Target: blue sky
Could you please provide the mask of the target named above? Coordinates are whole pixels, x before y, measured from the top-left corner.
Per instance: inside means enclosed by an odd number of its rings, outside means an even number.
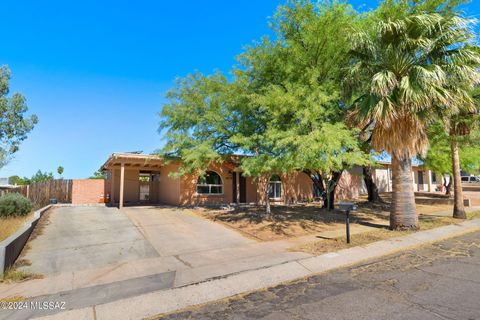
[[[65,167],[64,178],[84,178],[96,171],[112,152],[142,150],[149,153],[163,145],[162,137],[157,132],[160,111],[165,100],[163,95],[173,84],[174,77],[183,76],[196,70],[207,73],[217,70],[228,71],[235,62],[234,57],[242,51],[242,47],[268,33],[268,19],[282,1],[267,0],[217,1],[13,1],[2,1],[0,13],[0,28],[2,35],[0,54],[0,65],[7,64],[12,71],[11,92],[19,91],[26,96],[30,111],[38,115],[40,122],[21,146],[19,151],[8,165],[0,170],[0,178],[16,174],[29,177],[39,169],[55,172],[59,164]],[[358,1],[350,1],[356,7],[370,8],[376,6],[377,1]],[[467,7],[469,15],[480,13],[478,2]]]

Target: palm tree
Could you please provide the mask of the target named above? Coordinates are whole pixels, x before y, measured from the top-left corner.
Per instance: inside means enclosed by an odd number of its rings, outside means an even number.
[[[462,113],[454,116],[449,119],[448,123],[450,143],[453,178],[454,195],[453,218],[462,219],[466,219],[467,217],[464,204],[463,192],[461,178],[461,173],[459,149],[461,145],[469,144],[476,139],[479,139],[476,136],[470,137],[472,129],[474,132],[478,130],[479,118],[478,112],[476,109],[475,112],[466,113]]]
[[[463,191],[461,181],[460,161],[458,144],[457,137],[462,134],[459,131],[461,126],[460,124],[456,125],[452,122],[450,133],[451,140],[450,144],[451,148],[452,165],[453,179],[454,197],[453,218],[461,219],[465,219],[467,218],[463,201]]]
[[[418,229],[418,218],[415,211],[415,203],[411,165],[411,158],[426,151],[428,147],[426,128],[433,120],[443,114],[456,114],[461,106],[472,106],[473,102],[466,89],[478,80],[478,74],[474,65],[480,61],[480,57],[468,45],[473,37],[469,27],[470,21],[454,16],[444,16],[434,13],[417,14],[411,13],[400,19],[374,22],[371,30],[356,32],[352,38],[352,62],[351,75],[358,98],[353,102],[349,119],[362,128],[367,124],[373,124],[371,146],[378,151],[387,151],[392,158],[393,192],[389,226],[393,229]]]

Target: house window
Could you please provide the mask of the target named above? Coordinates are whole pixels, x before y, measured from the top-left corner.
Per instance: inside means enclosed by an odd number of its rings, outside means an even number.
[[[269,198],[276,199],[277,199],[281,198],[282,194],[282,185],[280,177],[278,175],[274,175],[270,178],[269,185]]]
[[[197,182],[197,193],[199,194],[203,194],[207,195],[212,194],[212,195],[217,194],[223,194],[223,184],[220,176],[215,172],[211,171],[207,171],[204,176],[200,176]]]

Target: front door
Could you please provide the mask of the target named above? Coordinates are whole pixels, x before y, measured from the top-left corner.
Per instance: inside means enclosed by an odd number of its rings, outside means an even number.
[[[242,203],[246,203],[246,177],[241,174],[240,175],[240,179],[239,183],[240,191],[240,197],[239,202]]]
[[[148,182],[140,181],[139,200],[142,202],[147,202],[149,201],[150,189],[150,183]]]
[[[232,172],[232,191],[233,189],[232,196],[233,196],[232,203],[236,203],[237,201],[237,174],[236,172]]]

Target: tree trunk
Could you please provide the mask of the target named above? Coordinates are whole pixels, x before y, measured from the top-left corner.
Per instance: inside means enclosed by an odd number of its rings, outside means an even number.
[[[392,159],[392,165],[393,185],[392,200],[390,218],[390,228],[395,230],[400,229],[418,229],[418,217],[416,213],[415,200],[413,185],[412,170],[411,159],[408,157],[399,157],[393,154]]]
[[[373,177],[373,171],[371,166],[363,166],[362,169],[365,183],[368,195],[368,201],[371,202],[381,202],[382,200],[379,195],[378,188],[375,183]]]
[[[308,175],[311,179],[314,185],[320,192],[321,193],[325,192],[325,188],[323,183],[323,179],[321,174],[319,172],[315,171],[308,170],[304,170],[304,173]]]
[[[269,186],[267,183],[267,186],[265,194],[265,208],[266,216],[269,218],[273,217],[272,216],[271,212],[271,208],[269,196]]]
[[[334,209],[335,197],[335,190],[336,186],[332,186],[332,191],[327,192],[326,198],[325,199],[326,203],[323,205],[330,211]]]
[[[338,171],[332,173],[332,178],[325,182],[326,188],[326,196],[324,200],[324,207],[328,209],[329,211],[334,209],[335,199],[335,192],[338,182],[339,181],[343,171],[344,170],[336,172]]]
[[[451,140],[452,167],[453,173],[454,202],[453,213],[453,218],[462,219],[466,219],[466,214],[464,206],[463,197],[463,193],[461,181],[460,162],[459,155],[458,144],[454,136]]]
[[[326,185],[325,192],[325,196],[323,200],[323,208],[327,208],[327,210],[331,211],[330,206],[330,200],[331,200],[330,196],[330,192],[328,190],[330,189],[329,182],[330,184],[330,180],[327,180],[325,184]]]
[[[323,207],[326,207],[326,190],[321,173],[315,170],[310,170],[306,169],[308,170],[304,170],[304,173],[308,175],[311,179],[315,188],[319,191],[319,194],[320,198],[323,198],[324,203]],[[315,189],[314,191],[314,196],[315,194]]]

